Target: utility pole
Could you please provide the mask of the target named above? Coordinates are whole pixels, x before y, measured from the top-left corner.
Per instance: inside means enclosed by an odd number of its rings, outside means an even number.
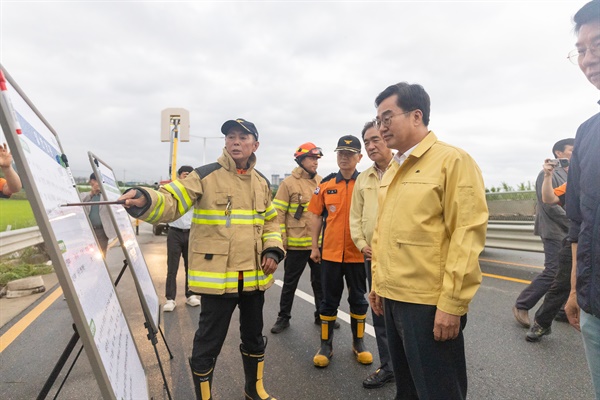
[[[199,138],[203,139],[203,152],[202,165],[206,165],[206,143],[207,139],[223,139],[223,136],[217,136],[219,137],[211,136],[213,137],[207,136],[203,136],[189,135],[192,137]]]

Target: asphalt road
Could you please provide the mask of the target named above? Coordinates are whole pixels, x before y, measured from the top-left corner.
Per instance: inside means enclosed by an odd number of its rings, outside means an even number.
[[[530,280],[538,273],[543,262],[543,254],[487,249],[481,256],[481,265],[485,275],[482,285],[471,306],[465,334],[470,399],[593,399],[592,388],[579,334],[567,324],[554,322],[552,334],[536,344],[525,342],[525,330],[514,321],[511,308],[517,295],[526,285],[518,280]],[[394,399],[395,387],[388,385],[381,389],[367,390],[362,388],[362,380],[376,368],[378,360],[375,338],[367,332],[366,343],[376,359],[372,366],[359,365],[355,360],[351,348],[351,335],[349,321],[343,314],[349,312],[345,294],[340,309],[341,329],[334,331],[334,356],[328,369],[316,369],[311,361],[319,346],[319,328],[313,324],[313,306],[308,273],[304,274],[298,290],[305,292],[295,299],[290,328],[277,336],[268,332],[276,319],[283,272],[282,266],[275,274],[278,283],[267,292],[264,314],[265,326],[263,333],[268,337],[265,368],[265,387],[269,393],[279,399]],[[59,295],[56,301],[26,328],[0,355],[0,396],[3,400],[36,398],[72,335],[71,318],[66,302]],[[164,341],[159,337],[157,349],[173,399],[193,399],[193,389],[187,359],[190,355],[193,336],[198,323],[199,307],[192,308],[185,305],[182,291],[184,275],[181,267],[177,305],[175,311],[163,314],[162,329],[174,358],[170,359]],[[142,311],[130,272],[126,271],[117,289],[145,367],[151,396],[155,399],[167,399],[156,353],[146,335]],[[217,361],[212,396],[217,400],[242,399],[244,379],[239,350],[238,316],[236,311],[222,352]],[[100,399],[101,395],[84,350],[75,364],[59,395],[58,399]],[[162,302],[166,273],[166,236],[156,237],[151,234],[150,226],[143,224],[138,238]],[[123,256],[120,249],[111,249],[108,254],[108,264],[113,277],[117,277],[122,265]],[[48,397],[52,399],[80,347],[79,342]],[[41,299],[0,330],[1,336],[36,306]]]

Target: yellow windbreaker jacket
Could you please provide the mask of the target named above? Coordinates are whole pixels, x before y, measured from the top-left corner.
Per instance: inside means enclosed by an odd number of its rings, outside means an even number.
[[[250,166],[245,174],[238,174],[234,161],[225,150],[217,162],[197,168],[184,179],[175,181],[163,186],[157,191],[139,188],[152,202],[143,209],[129,208],[130,214],[150,223],[169,222],[177,219],[194,206],[189,242],[189,262],[188,283],[191,291],[202,294],[237,294],[239,276],[243,278],[243,291],[265,290],[273,284],[273,276],[263,274],[261,267],[261,256],[267,252],[280,262],[284,254],[279,227],[276,219],[277,213],[271,202],[271,193],[267,179],[254,169],[256,158],[253,153],[249,161]]]
[[[298,166],[293,170],[291,175],[284,179],[281,183],[273,201],[273,204],[278,211],[277,218],[281,230],[283,243],[285,243],[288,250],[310,250],[312,245],[311,232],[311,219],[312,213],[308,212],[309,203],[314,191],[322,179],[318,174],[312,178],[302,167]],[[300,205],[303,207],[299,213],[298,210]],[[294,217],[299,215],[299,219]]]
[[[432,131],[420,142],[401,166],[394,162],[382,179],[379,194],[379,213],[373,239],[373,288],[379,296],[398,301],[420,304],[435,305],[444,312],[459,316],[468,312],[468,306],[482,281],[478,257],[484,246],[488,216],[484,185],[480,170],[474,160],[464,151],[439,141]]]
[[[350,212],[350,230],[352,239],[356,247],[361,251],[366,246],[371,246],[372,238],[377,218],[378,204],[378,193],[380,184],[380,180],[377,172],[373,165],[366,170],[360,173],[356,181],[353,191]],[[389,163],[396,163],[393,159]]]

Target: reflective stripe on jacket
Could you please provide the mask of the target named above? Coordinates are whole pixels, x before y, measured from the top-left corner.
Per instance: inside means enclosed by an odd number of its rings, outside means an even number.
[[[289,250],[310,250],[312,245],[311,230],[311,213],[307,210],[313,193],[318,185],[321,181],[321,177],[317,175],[311,178],[309,174],[299,166],[293,170],[291,175],[286,178],[282,181],[274,198],[273,203],[278,213],[277,219],[280,227],[283,241]],[[299,213],[300,217],[299,219],[294,218],[300,205],[303,207],[303,211]]]
[[[217,162],[196,169],[184,179],[175,181],[161,187],[158,191],[146,190],[152,204],[145,208],[139,218],[151,223],[169,222],[177,219],[194,206],[189,242],[189,265],[188,280],[190,291],[202,294],[236,294],[238,290],[238,281],[241,275],[244,291],[265,290],[273,284],[273,276],[262,273],[261,262],[264,251],[272,252],[281,261],[284,253],[277,218],[277,212],[271,203],[271,194],[268,181],[254,169],[256,158],[254,154],[250,157],[248,170],[243,175],[237,172],[234,161],[225,150]]]

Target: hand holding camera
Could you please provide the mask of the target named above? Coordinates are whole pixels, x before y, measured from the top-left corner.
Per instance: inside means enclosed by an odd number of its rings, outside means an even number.
[[[553,173],[554,169],[558,167],[565,168],[569,166],[569,160],[565,158],[560,158],[558,159],[546,159],[543,166],[544,174],[546,176],[551,176]]]
[[[561,158],[557,159],[550,159],[545,161],[551,164],[555,167],[567,168],[569,165],[569,159],[565,158]]]

